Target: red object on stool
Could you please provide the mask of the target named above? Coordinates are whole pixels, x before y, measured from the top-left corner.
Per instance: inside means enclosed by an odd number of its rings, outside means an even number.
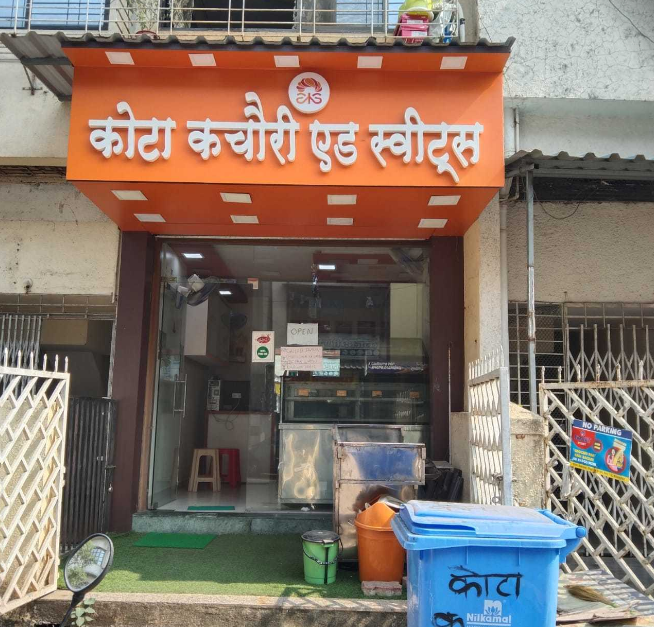
[[[231,487],[237,487],[241,484],[240,467],[240,453],[239,449],[233,448],[219,448],[219,472],[222,480],[224,477]],[[228,456],[227,473],[223,472],[223,458],[224,454]]]

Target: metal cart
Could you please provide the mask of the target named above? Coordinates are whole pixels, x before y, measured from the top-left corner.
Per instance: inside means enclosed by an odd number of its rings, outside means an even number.
[[[357,561],[357,538],[354,520],[359,511],[386,495],[405,501],[416,499],[418,486],[424,484],[426,451],[425,444],[406,442],[403,427],[399,425],[333,425],[333,478],[334,500],[333,523],[335,531],[340,535],[343,545],[342,561]]]

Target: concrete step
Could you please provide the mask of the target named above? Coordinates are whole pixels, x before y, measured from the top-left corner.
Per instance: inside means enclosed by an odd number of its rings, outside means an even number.
[[[151,594],[89,593],[96,601],[94,607],[97,612],[91,627],[144,627],[148,626],[167,627],[240,627],[245,625],[259,627],[406,627],[406,601],[273,597],[187,595]],[[65,613],[71,598],[69,591],[58,591],[3,616],[0,622],[4,627],[34,627],[58,625]]]
[[[132,520],[132,531],[142,533],[155,532],[168,533],[267,534],[303,533],[311,530],[332,528],[332,514],[328,512],[293,512],[271,513],[201,512],[154,510],[134,514]]]

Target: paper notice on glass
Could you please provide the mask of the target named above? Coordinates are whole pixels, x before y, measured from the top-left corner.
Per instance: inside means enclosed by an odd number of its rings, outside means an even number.
[[[282,368],[287,371],[312,371],[321,370],[323,365],[323,351],[322,346],[306,346],[290,347],[281,347],[281,356]]]
[[[287,343],[293,345],[309,345],[314,346],[318,345],[318,323],[287,323]]]
[[[274,362],[274,331],[252,331],[252,363],[270,363]]]

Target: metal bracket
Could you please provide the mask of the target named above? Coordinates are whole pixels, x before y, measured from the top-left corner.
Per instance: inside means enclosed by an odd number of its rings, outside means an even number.
[[[25,72],[27,79],[29,83],[29,87],[24,87],[23,90],[29,90],[32,96],[35,95],[35,91],[43,91],[43,87],[38,87],[35,82],[37,80],[35,75],[30,76],[30,73],[25,65],[22,65]]]

